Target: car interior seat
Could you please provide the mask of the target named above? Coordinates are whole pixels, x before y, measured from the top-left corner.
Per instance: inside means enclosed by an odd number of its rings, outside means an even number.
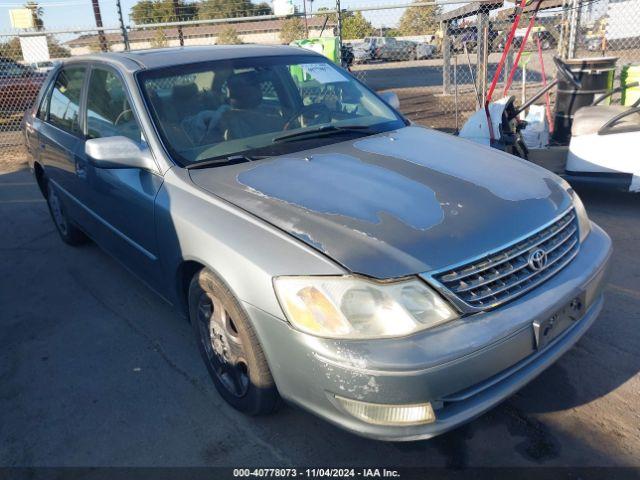
[[[262,99],[262,92],[260,86],[260,79],[256,71],[233,74],[227,81],[228,95],[228,101],[231,109],[224,114],[223,121],[225,128],[225,139],[248,137],[281,130],[284,124],[282,117],[266,113],[259,110]]]
[[[172,87],[171,94],[171,104],[173,108],[166,109],[167,113],[172,113],[174,117],[172,121],[180,122],[185,116],[189,116],[197,114],[203,108],[200,102],[199,95],[199,89],[195,83],[188,83],[184,84],[177,84]]]

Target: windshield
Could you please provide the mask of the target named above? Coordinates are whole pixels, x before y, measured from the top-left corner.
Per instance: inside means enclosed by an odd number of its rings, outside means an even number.
[[[139,74],[139,80],[153,119],[166,147],[179,164],[187,166],[217,158],[238,155],[278,155],[345,140],[350,136],[364,136],[401,127],[406,124],[395,112],[374,94],[343,70],[321,57],[304,55],[226,60],[144,71]]]

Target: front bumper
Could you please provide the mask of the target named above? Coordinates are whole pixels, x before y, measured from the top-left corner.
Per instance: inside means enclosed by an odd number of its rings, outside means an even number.
[[[313,337],[291,328],[289,324],[247,304],[246,308],[262,343],[277,386],[283,397],[344,428],[360,435],[387,440],[418,440],[436,436],[478,416],[518,390],[549,366],[578,341],[595,320],[603,305],[602,292],[611,253],[611,240],[603,230],[593,223],[591,233],[582,245],[579,253],[562,271],[528,294],[498,309],[473,315],[430,330],[402,338],[354,341],[343,341]],[[385,426],[368,424],[350,415],[335,401],[335,395],[373,403],[404,404],[431,402],[435,409],[436,421],[430,424],[413,426]],[[541,350],[536,350],[532,325],[535,320],[547,318],[572,299],[580,295],[584,298],[586,309],[583,317]]]

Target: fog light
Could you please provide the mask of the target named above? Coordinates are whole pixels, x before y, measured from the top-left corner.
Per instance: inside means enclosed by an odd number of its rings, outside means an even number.
[[[336,395],[335,398],[345,410],[355,417],[370,424],[404,426],[424,424],[435,422],[435,415],[430,403],[399,405],[370,403],[344,398]]]

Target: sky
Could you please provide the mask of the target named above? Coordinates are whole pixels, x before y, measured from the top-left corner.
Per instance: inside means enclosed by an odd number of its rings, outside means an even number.
[[[60,29],[84,27],[90,28],[95,27],[91,0],[38,0],[44,11],[43,19],[46,29]],[[372,12],[365,12],[365,16],[376,27],[396,27],[404,9],[391,9]],[[10,33],[12,29],[10,23],[9,10],[15,8],[21,8],[26,0],[0,0],[0,33]],[[99,0],[101,8],[104,26],[119,27],[117,15],[116,0]],[[411,0],[341,0],[341,8],[354,8],[368,6],[410,3]],[[121,0],[125,23],[129,23],[129,12],[137,0]],[[315,12],[320,7],[335,8],[335,0],[313,0],[312,7]],[[294,0],[294,4],[302,11],[302,0]],[[448,5],[444,9],[454,8],[460,5]],[[606,4],[606,0],[599,0],[596,4]],[[309,0],[306,8],[310,8]],[[511,5],[507,1],[505,5]]]
[[[95,26],[91,0],[38,0],[44,11],[43,19],[46,29],[57,29]],[[376,27],[385,26],[394,26],[398,21],[402,13],[401,9],[374,11],[365,14]],[[8,33],[12,30],[10,22],[9,10],[23,7],[25,0],[0,0],[0,33]],[[119,26],[115,0],[99,0],[104,26]],[[360,6],[372,6],[377,3],[381,5],[392,3],[404,4],[411,0],[379,0],[375,1],[363,0],[342,0],[341,8],[354,8]],[[314,0],[311,5],[314,11],[322,7],[335,8],[335,0]],[[138,0],[121,0],[125,23],[128,23],[130,9]],[[302,0],[294,0],[294,4],[302,11]],[[311,4],[307,2],[307,9]]]

